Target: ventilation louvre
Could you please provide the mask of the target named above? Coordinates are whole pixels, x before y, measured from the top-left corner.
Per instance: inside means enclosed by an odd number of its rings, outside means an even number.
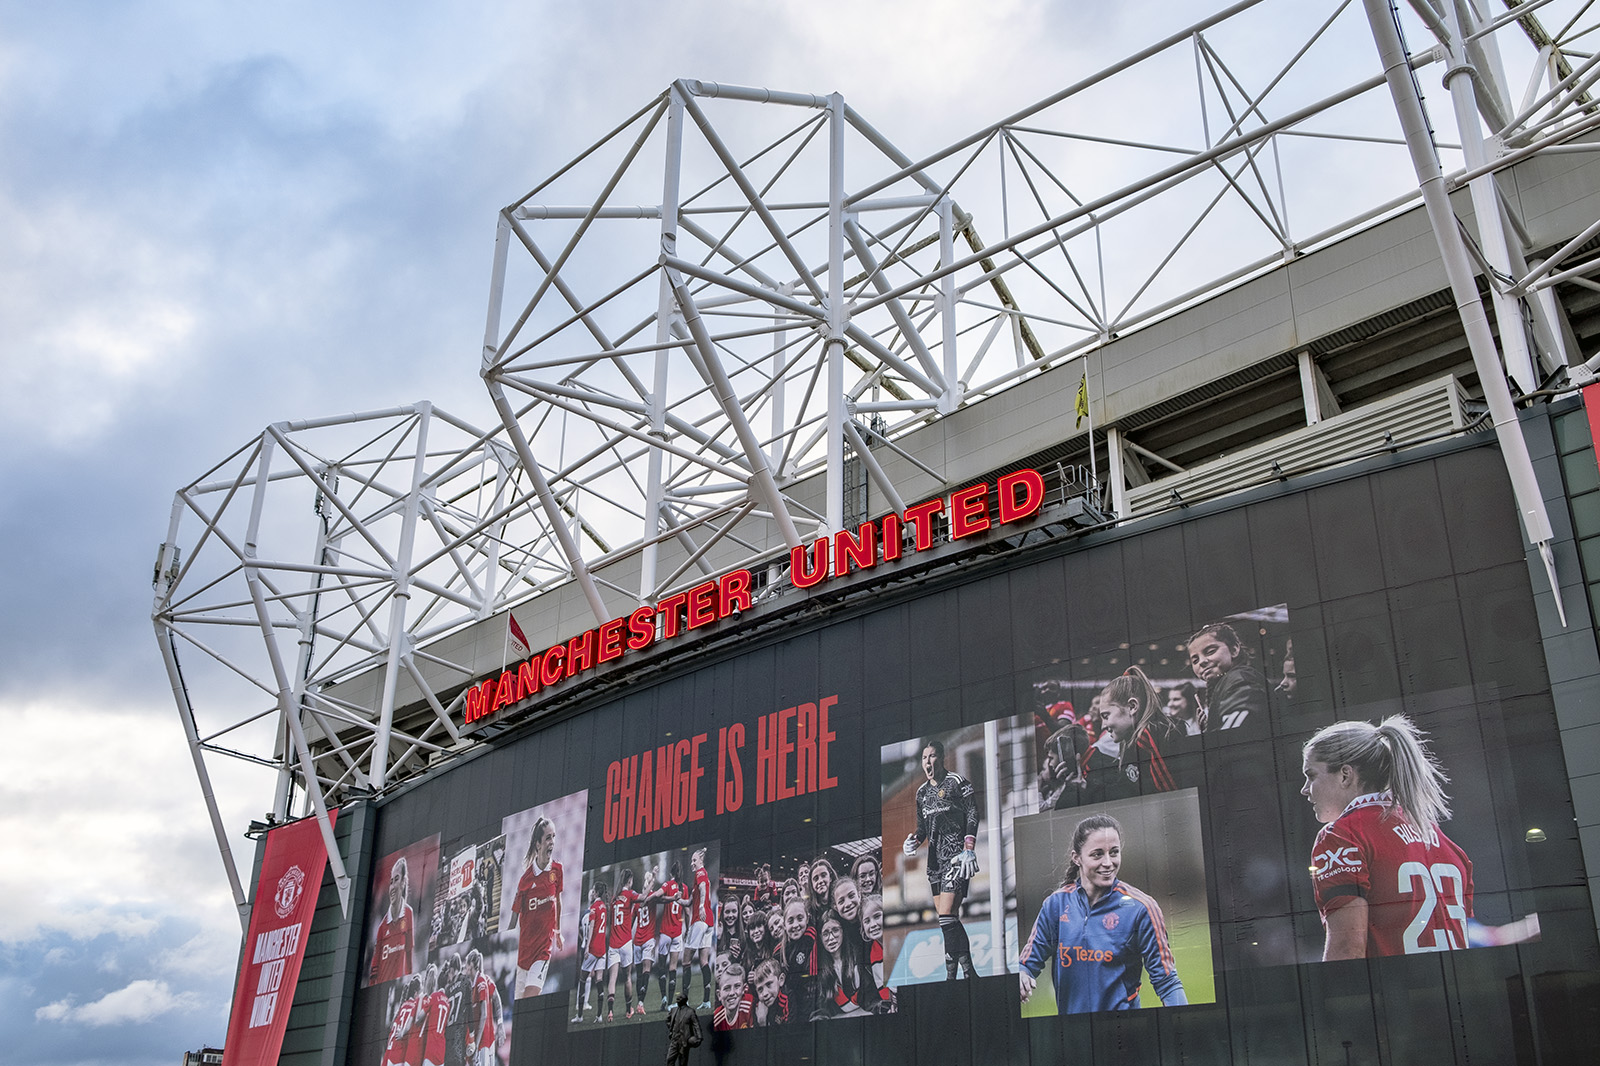
[[[1171,474],[1127,492],[1128,517],[1137,517],[1167,508],[1175,491],[1184,502],[1199,502],[1271,480],[1325,467],[1388,447],[1397,449],[1419,442],[1423,438],[1463,428],[1468,418],[1463,411],[1468,400],[1458,380],[1452,374],[1193,468],[1182,474]]]

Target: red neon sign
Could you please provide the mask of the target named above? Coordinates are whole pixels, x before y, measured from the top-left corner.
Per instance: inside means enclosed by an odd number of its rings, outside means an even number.
[[[582,673],[752,607],[753,576],[748,569],[740,569],[609,621],[505,669],[501,674],[481,680],[466,692],[464,723],[473,723]],[[793,548],[790,555],[789,582],[800,590],[902,558],[904,551],[928,551],[936,541],[935,517],[946,515],[952,542],[1031,517],[1042,507],[1045,493],[1043,478],[1034,469],[1024,469],[999,478],[992,494],[989,482],[981,482],[876,519]],[[908,526],[913,534],[910,546],[904,543],[903,530]]]

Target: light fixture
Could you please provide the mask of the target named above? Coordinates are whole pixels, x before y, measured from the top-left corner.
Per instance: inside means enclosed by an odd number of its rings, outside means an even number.
[[[1525,842],[1532,843],[1537,843],[1544,842],[1547,838],[1546,833],[1540,828],[1534,827],[1527,830],[1525,834]]]

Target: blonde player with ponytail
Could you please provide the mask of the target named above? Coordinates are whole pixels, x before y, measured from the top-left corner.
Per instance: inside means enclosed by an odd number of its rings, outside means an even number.
[[[1097,700],[1102,730],[1085,759],[1084,768],[1090,801],[1131,797],[1150,792],[1174,790],[1175,784],[1157,745],[1152,724],[1161,720],[1163,703],[1156,689],[1139,667],[1132,666],[1105,686]]]
[[[1323,826],[1314,846],[1311,869],[1315,894],[1326,932],[1324,960],[1443,951],[1468,947],[1467,924],[1474,911],[1471,860],[1438,827],[1450,815],[1444,771],[1428,750],[1424,736],[1405,716],[1392,716],[1375,726],[1365,721],[1340,721],[1317,732],[1303,748],[1303,792]]]

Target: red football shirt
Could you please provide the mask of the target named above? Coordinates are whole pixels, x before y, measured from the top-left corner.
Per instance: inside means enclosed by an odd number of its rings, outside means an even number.
[[[656,936],[656,923],[654,915],[654,905],[650,903],[640,903],[637,909],[633,941],[636,946],[649,943]]]
[[[548,869],[540,871],[532,864],[525,869],[520,879],[514,903],[519,925],[518,968],[525,969],[540,961],[550,959],[554,932],[560,928],[560,894],[563,888],[563,874],[561,864],[553,861]]]
[[[422,1058],[424,1062],[438,1066],[444,1062],[445,1052],[445,1031],[450,1011],[449,995],[439,989],[424,999],[422,1009]]]
[[[611,919],[608,946],[613,949],[619,949],[631,942],[637,906],[638,894],[631,888],[618,890],[611,904]]]
[[[694,872],[694,889],[691,904],[691,922],[703,923],[709,926],[713,920],[710,879],[705,869],[701,868]]]
[[[754,1010],[754,995],[747,987],[731,1016],[723,1004],[719,1002],[715,1007],[713,1013],[713,1025],[716,1030],[721,1031],[744,1029],[752,1027]]]
[[[475,1009],[481,1005],[482,1021],[476,1043],[479,1048],[494,1047],[496,1020],[494,1009],[495,984],[489,976],[479,973],[473,983],[473,997]]]
[[[1329,914],[1360,896],[1368,905],[1367,956],[1387,956],[1467,948],[1466,921],[1473,913],[1472,866],[1466,854],[1437,828],[1422,831],[1400,816],[1386,794],[1368,794],[1355,798],[1336,821],[1321,830],[1314,845],[1312,865],[1315,895],[1324,924]]]
[[[379,924],[370,975],[370,983],[376,984],[395,980],[410,973],[412,962],[412,937],[414,922],[412,908],[407,904],[403,904],[399,919],[391,920],[387,912]]]
[[[605,955],[608,937],[607,918],[607,906],[604,900],[596,900],[591,903],[588,913],[590,929],[587,950],[591,956],[601,957]]]
[[[663,898],[665,905],[660,921],[660,932],[671,938],[681,937],[684,931],[684,899],[686,895],[685,886],[674,880],[666,883],[663,887]]]
[[[413,1045],[413,1035],[417,1018],[418,1000],[408,999],[402,1002],[397,1009],[391,1028],[391,1033],[387,1043],[383,1062],[385,1066],[416,1066],[415,1061],[408,1057]]]

